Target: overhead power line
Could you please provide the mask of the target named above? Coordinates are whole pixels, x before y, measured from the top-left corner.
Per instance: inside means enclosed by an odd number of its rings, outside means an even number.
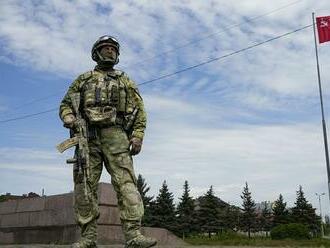
[[[38,102],[45,100],[49,100],[47,99],[57,96],[61,93],[63,93],[66,91],[64,90],[60,90],[62,91],[58,91],[52,94],[50,94],[46,96],[32,100],[23,104],[18,105],[12,109],[16,110],[24,107],[35,103]]]
[[[298,32],[311,27],[314,25],[310,24],[294,30],[275,37],[266,40],[255,44],[235,51],[215,58],[210,59],[195,65],[187,67],[183,69],[170,73],[164,75],[138,84],[139,86],[148,84],[176,75],[193,69],[210,63],[224,59],[243,52],[265,44],[271,42]],[[2,120],[1,119],[0,124],[3,123],[10,122],[35,116],[40,115],[58,110],[58,108],[54,108],[40,112],[9,119]]]
[[[173,52],[182,48],[184,48],[198,43],[202,41],[210,38],[225,32],[231,29],[238,27],[247,23],[252,23],[256,20],[274,13],[292,6],[301,2],[302,2],[302,0],[298,0],[285,5],[262,14],[254,17],[248,18],[243,22],[238,23],[230,25],[225,27],[221,30],[207,35],[196,40],[187,41],[187,43],[175,47],[171,49],[155,55],[145,59],[137,63],[131,65],[127,67],[122,67],[125,69],[138,65],[141,65],[150,60],[152,60],[158,57],[161,57],[165,55]],[[64,92],[64,90],[48,95],[44,97],[38,98],[26,103],[24,103],[12,108],[12,110],[16,110],[26,106],[29,105],[51,98],[60,94]]]
[[[196,44],[202,41],[210,38],[220,34],[224,33],[229,30],[243,25],[247,23],[252,23],[256,20],[274,13],[287,8],[296,4],[300,2],[302,2],[302,0],[297,0],[299,1],[292,2],[288,4],[275,9],[260,15],[250,18],[248,18],[243,22],[238,23],[230,25],[225,27],[221,30],[207,35],[198,39],[192,40],[187,42],[187,43],[177,46],[173,48],[150,57],[143,60],[139,62],[127,67],[122,67],[125,69],[129,68],[133,66],[141,65],[148,61],[152,60],[156,58],[161,57],[168,54],[180,49]]]
[[[60,90],[62,91],[58,91],[52,94],[48,95],[44,97],[38,98],[22,104],[18,105],[14,107],[13,106],[13,110],[21,109],[22,108],[28,106],[37,102],[40,102],[44,100],[47,100],[53,97],[57,96],[61,93],[63,93],[66,91],[64,90]],[[8,118],[8,120],[15,120],[15,118]],[[1,120],[0,122],[1,124]]]
[[[201,66],[207,64],[226,58],[253,48],[260,46],[264,44],[281,38],[303,30],[312,26],[312,24],[310,24],[298,29],[283,34],[261,42],[255,44],[235,51],[219,57],[213,58],[203,62],[183,69],[172,73],[167,74],[162,76],[139,84],[139,85],[143,85],[151,83],[165,78],[170,77],[175,75]]]
[[[13,121],[29,118],[31,117],[40,115],[51,112],[58,110],[58,108],[53,108],[51,109],[50,109],[43,111],[35,113],[25,115],[14,118],[3,120],[0,121],[0,123],[12,122]]]

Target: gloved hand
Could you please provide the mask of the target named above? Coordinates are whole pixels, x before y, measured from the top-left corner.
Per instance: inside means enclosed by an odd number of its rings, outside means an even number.
[[[142,144],[142,140],[138,138],[134,137],[132,139],[131,137],[130,144],[130,154],[133,155],[133,156],[138,154],[141,150]]]
[[[76,120],[75,116],[72,114],[68,114],[66,115],[65,115],[63,119],[64,125],[64,127],[68,128],[72,128],[71,129],[74,127],[74,123]]]

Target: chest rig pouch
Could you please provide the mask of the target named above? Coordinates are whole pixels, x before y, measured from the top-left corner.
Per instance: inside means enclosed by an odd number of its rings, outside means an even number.
[[[98,126],[109,126],[119,124],[121,124],[120,116],[124,113],[126,106],[126,89],[124,84],[114,76],[107,76],[100,75],[93,77],[86,82],[84,86],[84,111],[87,118],[90,124]]]

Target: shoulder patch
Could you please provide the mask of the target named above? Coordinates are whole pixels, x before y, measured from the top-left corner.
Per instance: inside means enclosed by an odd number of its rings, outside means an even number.
[[[123,76],[125,73],[123,71],[115,69],[115,72],[116,76]]]
[[[121,81],[128,87],[134,88],[136,87],[134,82],[133,81],[129,79],[128,75],[126,73],[122,72],[122,74],[118,77],[120,81]]]
[[[79,88],[80,89],[82,89],[84,86],[87,80],[93,76],[93,71],[89,71],[84,73],[80,75],[79,74],[78,80],[80,81]]]
[[[81,80],[85,80],[91,77],[93,73],[93,71],[90,71],[86,72],[82,74],[79,76],[81,79]]]

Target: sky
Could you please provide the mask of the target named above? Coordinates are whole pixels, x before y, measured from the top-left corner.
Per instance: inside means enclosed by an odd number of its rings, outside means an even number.
[[[216,195],[225,201],[240,206],[242,191],[246,181],[256,202],[275,201],[281,193],[289,207],[293,207],[299,185],[303,187],[307,199],[319,211],[318,199],[314,193],[327,193],[322,198],[323,215],[330,211],[317,79],[313,27],[308,27],[294,33],[241,52],[234,52],[312,24],[312,11],[318,16],[330,16],[330,4],[328,0],[314,1],[310,0],[288,1],[255,0],[235,1],[196,1],[188,0],[166,1],[134,1],[78,0],[74,1],[54,0],[44,1],[38,0],[14,1],[1,2],[0,16],[0,193],[24,194],[32,191],[41,194],[43,188],[46,195],[58,194],[73,191],[72,168],[64,161],[73,154],[71,150],[60,155],[54,147],[68,137],[68,131],[62,126],[57,109],[69,85],[80,74],[92,69],[95,65],[90,56],[91,45],[103,34],[115,36],[121,44],[120,61],[116,68],[126,72],[132,80],[139,84],[224,56],[224,58],[139,86],[148,116],[148,121],[142,152],[134,158],[135,174],[142,174],[150,188],[149,194],[156,196],[165,179],[177,203],[182,193],[184,181],[188,180],[193,197],[202,196],[212,185]],[[330,104],[330,42],[318,46],[325,112],[325,120],[329,124]],[[104,169],[101,182],[110,182],[110,177]],[[45,113],[11,121],[5,121],[45,111]]]

